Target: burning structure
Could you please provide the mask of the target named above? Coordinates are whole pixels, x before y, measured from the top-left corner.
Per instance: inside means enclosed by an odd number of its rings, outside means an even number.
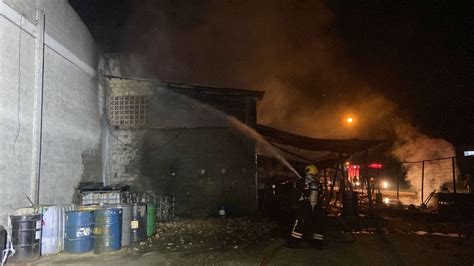
[[[109,75],[104,77],[105,86],[108,93],[108,112],[110,124],[108,134],[109,142],[107,168],[109,182],[133,184],[139,191],[152,190],[158,195],[174,197],[176,215],[183,217],[197,217],[217,215],[218,206],[225,206],[227,210],[235,215],[253,214],[257,208],[256,183],[256,145],[254,140],[245,136],[229,123],[230,116],[235,117],[243,126],[254,127],[256,123],[256,104],[263,96],[263,92],[175,83],[167,83],[156,80],[143,80]]]
[[[331,169],[324,173],[324,178],[335,179],[331,175],[344,173],[342,163],[353,154],[363,152],[383,142],[372,140],[342,140],[316,139],[298,135],[257,124],[257,102],[263,98],[263,92],[166,82],[155,80],[121,77],[119,61],[116,56],[107,56],[104,68],[106,73],[103,82],[107,96],[108,116],[109,122],[107,175],[110,183],[123,183],[133,184],[140,190],[153,190],[156,194],[176,197],[176,213],[181,216],[205,216],[215,214],[218,205],[225,205],[237,215],[253,213],[257,206],[257,184],[268,183],[269,173],[280,181],[291,180],[303,172],[304,164],[314,162],[322,169]],[[230,192],[239,190],[239,196]],[[286,160],[293,160],[290,165]],[[291,165],[296,165],[296,172]]]

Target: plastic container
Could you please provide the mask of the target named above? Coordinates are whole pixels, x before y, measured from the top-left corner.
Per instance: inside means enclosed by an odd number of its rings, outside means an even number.
[[[41,250],[41,255],[55,254],[63,251],[64,247],[65,216],[65,212],[73,209],[72,205],[45,205],[40,208],[40,211],[43,215],[42,241]]]
[[[156,211],[157,211],[156,207],[156,203],[147,203],[147,237],[151,237],[151,236],[155,235],[156,229]]]

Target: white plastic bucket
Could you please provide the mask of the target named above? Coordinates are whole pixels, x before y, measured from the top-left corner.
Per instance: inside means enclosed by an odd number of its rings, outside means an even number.
[[[65,212],[73,209],[73,205],[42,205],[43,221],[42,243],[41,250],[41,255],[55,254],[61,252],[64,248],[64,239],[65,217]]]

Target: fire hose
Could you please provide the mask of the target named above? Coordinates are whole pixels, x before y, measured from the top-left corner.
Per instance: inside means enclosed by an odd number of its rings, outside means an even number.
[[[268,252],[266,254],[263,258],[260,264],[262,266],[266,264],[274,253],[279,249],[285,246],[282,244],[279,245]]]
[[[344,243],[353,243],[356,241],[356,237],[352,230],[349,226],[341,217],[336,215],[335,217],[338,222],[339,222],[346,231],[350,233],[351,237],[351,240],[345,241],[341,241]],[[262,260],[260,264],[262,266],[269,262],[271,257],[281,248],[284,247],[284,244],[280,244],[266,253]]]
[[[280,244],[266,253],[262,260],[260,264],[260,266],[264,266],[265,265],[269,262],[271,258],[277,251],[283,247],[284,247],[284,244]],[[343,243],[354,243],[356,240],[355,234],[353,233],[352,229],[348,226],[346,222],[338,216],[335,216],[337,221],[343,226],[345,230],[347,230],[350,234],[352,239],[348,241],[343,241]]]

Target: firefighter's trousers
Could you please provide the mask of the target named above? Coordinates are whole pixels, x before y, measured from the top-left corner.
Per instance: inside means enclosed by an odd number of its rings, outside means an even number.
[[[288,241],[288,245],[291,247],[297,247],[303,238],[311,241],[315,247],[321,248],[324,240],[324,222],[325,216],[323,211],[321,207],[315,206],[313,209],[309,201],[306,200],[298,202],[296,211],[296,215],[294,223],[293,223]]]

